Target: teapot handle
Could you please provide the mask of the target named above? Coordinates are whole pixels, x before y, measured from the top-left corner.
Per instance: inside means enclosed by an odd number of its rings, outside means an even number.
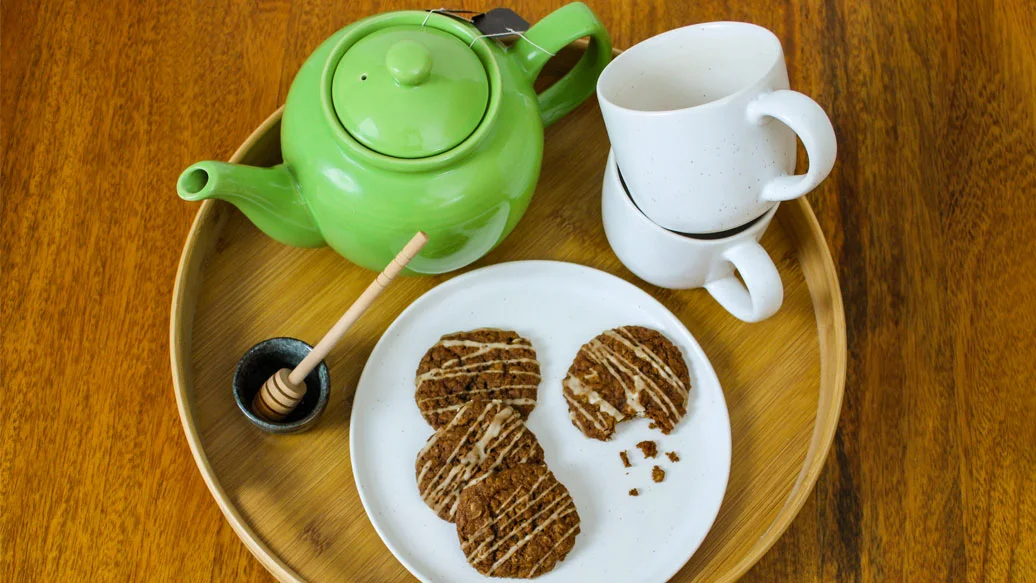
[[[510,50],[531,84],[536,80],[547,61],[556,53],[572,42],[585,36],[590,36],[590,41],[584,54],[576,65],[561,79],[537,96],[543,123],[545,127],[567,114],[591,95],[595,90],[597,78],[611,59],[612,49],[610,38],[602,23],[590,8],[581,2],[573,2],[558,9],[535,24],[517,40]]]

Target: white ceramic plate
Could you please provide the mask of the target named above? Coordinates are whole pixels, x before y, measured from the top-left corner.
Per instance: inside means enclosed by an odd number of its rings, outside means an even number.
[[[433,431],[422,418],[414,400],[414,375],[421,357],[443,334],[482,327],[511,328],[532,341],[540,361],[542,377],[537,404],[527,423],[543,446],[548,466],[571,493],[581,518],[581,531],[569,556],[537,582],[662,582],[673,576],[697,549],[718,514],[729,475],[731,448],[729,419],[721,387],[704,352],[681,322],[656,300],[632,284],[598,270],[569,263],[532,261],[501,264],[473,271],[437,286],[407,308],[387,330],[372,352],[360,379],[353,406],[350,437],[352,465],[360,497],[371,521],[388,548],[413,575],[426,582],[459,583],[488,580],[467,564],[459,546],[454,525],[439,519],[419,498],[414,471],[416,455]],[[681,348],[690,368],[692,385],[687,416],[668,437],[649,428],[646,419],[623,423],[610,443],[586,438],[571,424],[560,384],[581,345],[604,330],[623,325],[642,325],[659,330]],[[645,460],[634,444],[645,439],[655,440],[661,453],[655,460]],[[656,463],[666,471],[665,482],[654,484],[649,474]],[[635,467],[624,469],[618,453],[627,449]],[[671,464],[662,452],[677,451],[682,461]],[[631,487],[641,490],[638,498],[627,495]]]

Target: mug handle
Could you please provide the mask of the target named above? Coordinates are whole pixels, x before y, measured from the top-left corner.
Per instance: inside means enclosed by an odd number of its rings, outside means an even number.
[[[574,109],[594,92],[597,79],[610,60],[612,49],[610,38],[602,23],[590,8],[581,2],[574,2],[558,9],[535,24],[511,46],[510,50],[530,84],[534,83],[547,61],[565,46],[582,37],[589,36],[590,41],[584,54],[576,65],[561,79],[537,96],[544,128]]]
[[[748,241],[730,248],[723,252],[723,257],[731,263],[744,280],[743,285],[733,273],[721,279],[707,283],[704,287],[722,307],[737,318],[746,322],[757,322],[772,316],[781,306],[783,299],[783,285],[779,274],[771,258],[757,241]]]
[[[747,106],[747,117],[750,122],[762,125],[767,117],[775,118],[789,127],[800,137],[808,156],[809,166],[807,174],[775,177],[765,184],[761,196],[766,201],[785,201],[800,197],[817,187],[828,175],[833,168],[837,151],[836,137],[831,123],[826,113],[814,100],[803,94],[792,90],[777,90],[758,97]]]

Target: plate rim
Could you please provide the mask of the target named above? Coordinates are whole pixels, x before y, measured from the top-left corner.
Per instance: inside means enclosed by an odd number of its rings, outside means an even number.
[[[538,266],[555,269],[578,271],[601,277],[644,298],[654,312],[663,314],[681,330],[692,344],[683,348],[693,351],[704,364],[704,369],[696,371],[697,376],[708,375],[719,392],[719,404],[722,409],[726,452],[721,494],[708,522],[708,526],[689,554],[662,581],[667,581],[680,571],[700,548],[714,525],[726,496],[732,463],[732,436],[729,413],[725,394],[714,367],[695,336],[680,319],[655,297],[638,286],[613,274],[582,264],[558,260],[534,260],[505,261],[489,265],[466,272],[442,282],[425,292],[413,301],[392,321],[379,338],[365,362],[356,386],[356,392],[350,413],[349,434],[349,448],[350,464],[356,488],[365,513],[382,542],[411,575],[425,583],[430,581],[404,558],[397,547],[387,536],[372,512],[366,489],[361,482],[355,452],[358,409],[355,405],[359,391],[370,374],[370,362],[404,320],[423,308],[422,303],[430,301],[440,295],[450,293],[451,289],[467,283],[472,279],[487,277],[495,272],[531,268]]]

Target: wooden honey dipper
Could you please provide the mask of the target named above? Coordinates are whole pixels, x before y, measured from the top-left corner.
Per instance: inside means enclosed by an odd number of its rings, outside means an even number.
[[[305,379],[319,364],[342,338],[346,332],[393,280],[421,250],[428,241],[428,236],[423,232],[418,232],[348,309],[305,358],[292,370],[285,368],[279,370],[266,381],[256,395],[252,407],[255,414],[264,419],[274,422],[282,420],[293,411],[306,393]]]

